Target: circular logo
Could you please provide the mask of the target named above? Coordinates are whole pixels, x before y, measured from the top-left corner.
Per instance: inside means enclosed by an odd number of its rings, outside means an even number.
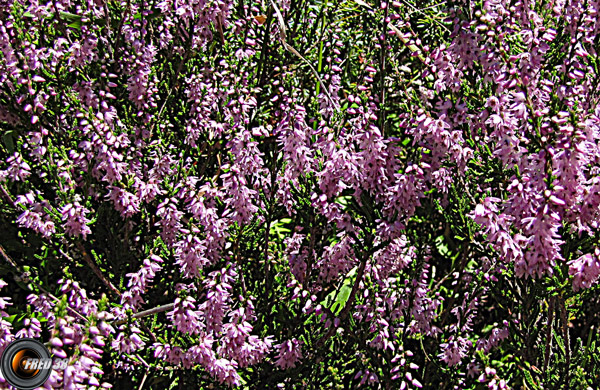
[[[10,343],[3,353],[0,359],[0,368],[4,377],[8,383],[20,390],[31,390],[41,386],[46,382],[52,370],[52,360],[49,352],[43,344],[36,340],[28,338],[17,339]]]

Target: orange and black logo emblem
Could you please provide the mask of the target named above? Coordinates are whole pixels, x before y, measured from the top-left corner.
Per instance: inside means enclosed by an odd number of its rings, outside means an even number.
[[[8,383],[20,390],[30,390],[42,386],[48,378],[53,368],[53,361],[47,348],[41,342],[28,338],[23,338],[12,341],[4,351],[0,360],[0,368],[4,377]]]

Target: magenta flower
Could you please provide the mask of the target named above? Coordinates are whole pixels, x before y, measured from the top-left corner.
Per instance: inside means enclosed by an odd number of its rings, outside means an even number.
[[[47,201],[37,202],[35,200],[34,194],[31,192],[27,194],[18,196],[15,202],[16,205],[20,205],[27,208],[17,219],[16,222],[23,227],[29,228],[41,234],[45,237],[50,237],[55,231],[55,225],[50,216],[46,211],[47,209],[51,209],[50,205]]]
[[[61,210],[63,224],[66,233],[72,236],[81,236],[85,239],[89,233],[91,235],[91,230],[88,225],[90,221],[86,216],[89,212],[89,210],[81,205],[76,200],[75,202],[66,204]]]
[[[31,168],[27,162],[23,160],[21,154],[15,152],[13,156],[9,157],[6,161],[8,167],[5,171],[0,170],[0,182],[8,179],[12,181],[22,181],[31,175]]]
[[[106,197],[110,198],[114,205],[116,210],[120,212],[125,218],[130,217],[140,211],[139,210],[140,201],[139,197],[123,189],[113,186],[108,186],[109,192]]]
[[[468,340],[462,337],[456,337],[452,336],[447,343],[440,344],[441,349],[442,347],[443,352],[438,355],[442,361],[446,362],[449,366],[453,366],[459,364],[464,356],[465,357],[468,350],[472,345],[471,341]]]
[[[294,338],[286,341],[276,346],[278,350],[277,360],[275,363],[277,366],[283,369],[292,368],[296,366],[296,365],[303,356],[302,355],[301,342]]]
[[[598,281],[600,274],[600,261],[599,259],[600,251],[597,247],[594,254],[585,254],[576,259],[569,261],[569,275],[573,275],[573,290],[578,291],[582,288],[589,288]]]
[[[177,298],[175,301],[175,309],[167,314],[170,317],[174,327],[176,327],[180,332],[192,334],[196,334],[200,332],[204,326],[201,320],[202,312],[196,310],[195,299],[191,297],[186,297],[185,299]]]

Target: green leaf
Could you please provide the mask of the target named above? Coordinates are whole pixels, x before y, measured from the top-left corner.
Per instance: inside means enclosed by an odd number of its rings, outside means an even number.
[[[447,245],[444,241],[444,235],[437,237],[435,241],[436,247],[438,249],[439,253],[443,255],[444,256],[450,257],[451,253]]]
[[[522,367],[522,371],[524,376],[525,381],[534,389],[537,390],[542,390],[542,388],[534,382],[534,381],[530,373],[527,369],[523,369]]]
[[[564,357],[566,354],[566,352],[564,342],[561,336],[554,331],[553,332],[555,339]]]
[[[12,133],[10,130],[3,135],[2,139],[5,146],[9,154],[13,154],[15,149],[14,147],[14,143]]]
[[[289,218],[282,218],[284,219],[277,220],[272,222],[269,231],[271,235],[275,235],[277,236],[279,240],[284,240],[283,239],[287,234],[291,232],[291,230],[283,226],[290,223],[293,221]]]
[[[345,210],[346,208],[353,197],[349,195],[347,196],[341,196],[335,199],[335,202],[339,204],[344,207]]]
[[[370,5],[365,2],[361,0],[354,0],[355,3],[364,7],[372,10],[373,9]]]
[[[343,308],[346,304],[349,298],[357,271],[357,267],[354,267],[346,276],[342,285],[339,290],[335,290],[330,293],[321,304],[323,306],[330,309],[334,315],[338,315]]]
[[[341,288],[335,302],[331,308],[331,311],[336,315],[340,314],[339,313],[343,308],[346,304],[349,298],[351,291],[351,286],[344,284]]]

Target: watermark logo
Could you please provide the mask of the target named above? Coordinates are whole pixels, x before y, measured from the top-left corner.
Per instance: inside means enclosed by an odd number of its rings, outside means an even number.
[[[0,369],[7,382],[16,388],[22,390],[31,390],[41,386],[46,382],[52,370],[63,370],[67,367],[68,359],[52,359],[48,350],[43,344],[36,340],[29,338],[17,339],[10,343],[3,353],[0,359]]]

